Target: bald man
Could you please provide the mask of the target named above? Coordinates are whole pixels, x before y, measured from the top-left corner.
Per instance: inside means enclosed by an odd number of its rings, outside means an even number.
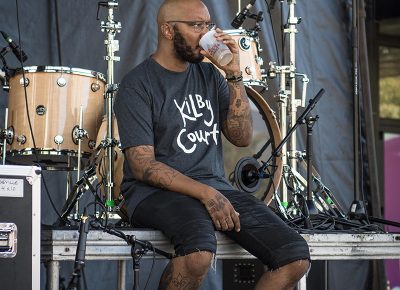
[[[229,47],[233,55],[232,61],[221,68],[199,45],[199,40],[212,27],[209,11],[201,0],[169,0],[162,3],[157,17],[158,29],[158,46],[154,53],[125,76],[121,84],[115,103],[115,109],[123,152],[125,157],[124,174],[121,191],[125,198],[133,226],[158,229],[164,232],[174,245],[175,255],[166,268],[160,280],[159,289],[198,289],[210,266],[216,251],[215,230],[222,231],[263,262],[268,268],[256,285],[256,289],[292,289],[309,268],[309,249],[304,239],[277,217],[263,202],[248,194],[233,189],[224,174],[221,137],[221,131],[229,141],[237,146],[248,146],[252,136],[252,121],[249,103],[242,80],[239,62],[238,46],[232,38],[217,27],[215,37]],[[213,64],[202,62],[205,56],[227,74],[225,79]]]

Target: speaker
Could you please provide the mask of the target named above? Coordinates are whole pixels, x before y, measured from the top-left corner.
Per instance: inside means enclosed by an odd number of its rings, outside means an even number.
[[[0,165],[0,270],[1,284],[0,288],[3,290],[40,290],[40,199],[41,171],[39,167],[31,166]]]
[[[264,266],[259,260],[255,259],[227,259],[223,261],[223,290],[233,290],[231,289],[240,290],[244,290],[253,289],[264,271]]]

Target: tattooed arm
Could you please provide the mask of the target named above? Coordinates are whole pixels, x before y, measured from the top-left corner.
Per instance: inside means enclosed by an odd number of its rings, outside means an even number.
[[[154,186],[190,196],[199,200],[204,204],[214,223],[215,227],[219,230],[233,230],[240,231],[240,222],[237,213],[229,201],[217,190],[209,186],[196,181],[182,174],[176,170],[163,163],[156,160],[153,146],[145,145],[127,148],[124,152],[125,157],[128,161],[129,166],[133,174],[136,179]]]
[[[252,118],[250,106],[248,98],[242,81],[228,81],[228,85],[230,96],[230,101],[229,108],[226,120],[223,122],[222,126],[223,132],[226,138],[233,144],[240,147],[248,146],[251,141],[253,129],[252,122]],[[227,72],[227,77],[238,77],[241,73],[234,72],[229,74]]]
[[[226,138],[233,144],[240,147],[244,147],[249,145],[251,141],[253,128],[251,110],[249,102],[245,88],[241,80],[238,81],[234,80],[241,76],[239,53],[239,48],[235,40],[231,36],[220,29],[218,27],[215,34],[216,38],[226,44],[233,54],[233,58],[231,62],[225,66],[221,66],[204,50],[200,52],[211,60],[215,65],[225,72],[227,79],[232,78],[233,76],[233,81],[228,81],[228,85],[230,98],[230,102],[227,117],[222,126],[222,130]]]

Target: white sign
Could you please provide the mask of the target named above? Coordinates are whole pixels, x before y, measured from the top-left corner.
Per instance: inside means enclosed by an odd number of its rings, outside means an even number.
[[[24,183],[23,179],[18,179],[0,178],[0,197],[22,197],[24,196],[23,191],[23,187]]]

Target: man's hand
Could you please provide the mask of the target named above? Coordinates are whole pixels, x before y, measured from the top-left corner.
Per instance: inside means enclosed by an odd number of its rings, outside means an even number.
[[[216,60],[206,51],[201,49],[200,53],[207,57],[213,64],[222,70],[228,75],[233,74],[236,72],[240,72],[240,66],[239,49],[238,45],[233,37],[222,30],[216,27],[216,31],[215,36],[217,40],[222,42],[228,46],[233,55],[233,57],[230,63],[229,63],[225,66],[220,66]]]
[[[238,232],[240,231],[240,226],[239,213],[236,212],[232,205],[226,197],[218,191],[210,187],[211,191],[208,198],[201,200],[204,205],[209,213],[217,230],[226,231],[234,230]]]

